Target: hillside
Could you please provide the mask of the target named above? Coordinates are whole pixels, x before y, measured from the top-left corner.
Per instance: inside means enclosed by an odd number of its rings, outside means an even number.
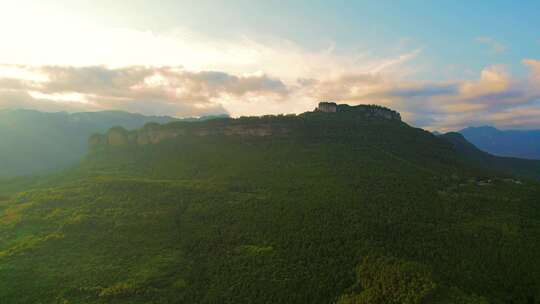
[[[0,188],[0,297],[8,303],[406,303],[536,303],[540,298],[540,263],[536,257],[540,249],[540,185],[535,181],[510,179],[495,172],[468,165],[453,144],[426,131],[410,127],[394,115],[377,115],[385,109],[368,107],[350,108],[331,113],[311,112],[296,116],[272,116],[148,125],[132,132],[118,127],[90,139],[92,151],[80,165],[68,171],[51,176],[47,181],[17,180]]]
[[[531,159],[540,159],[540,130],[499,130],[493,127],[484,126],[482,127],[471,127],[459,131],[466,139],[482,150],[495,155]]]
[[[0,177],[14,176],[41,173],[59,169],[75,164],[86,154],[88,148],[86,139],[94,132],[103,132],[114,126],[122,126],[129,129],[138,128],[149,122],[167,123],[175,119],[168,117],[154,117],[115,111],[75,113],[71,114],[63,112],[57,113],[47,113],[30,110],[0,110]]]
[[[489,169],[496,171],[514,175],[532,178],[539,180],[540,178],[540,160],[534,160],[506,157],[500,157],[492,155],[481,150],[465,139],[461,133],[451,132],[439,136],[445,139],[452,143],[457,151],[466,163],[473,166]]]

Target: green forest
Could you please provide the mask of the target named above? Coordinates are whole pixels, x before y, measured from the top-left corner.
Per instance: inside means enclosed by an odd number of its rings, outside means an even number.
[[[367,116],[353,110],[336,113],[306,113],[301,115],[252,117],[191,122],[178,122],[144,127],[157,130],[263,126],[283,131],[269,136],[210,134],[203,136],[187,133],[152,144],[142,145],[128,141],[120,145],[96,144],[80,164],[63,171],[42,176],[5,179],[0,182],[0,303],[334,303],[338,304],[421,303],[540,303],[540,188],[536,161],[520,165],[517,172],[509,160],[466,149],[453,138],[439,137],[396,120]]]

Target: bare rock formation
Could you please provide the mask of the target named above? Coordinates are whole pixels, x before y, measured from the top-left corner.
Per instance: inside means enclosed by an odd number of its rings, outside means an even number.
[[[113,146],[120,146],[125,145],[129,143],[128,132],[127,130],[121,127],[113,127],[108,131],[107,136],[107,141],[108,145]]]
[[[338,105],[334,102],[320,102],[318,106],[318,107],[314,110],[318,112],[333,113],[337,112],[337,109]]]

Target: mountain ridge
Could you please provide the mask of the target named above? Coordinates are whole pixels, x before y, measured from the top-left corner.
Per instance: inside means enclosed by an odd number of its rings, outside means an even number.
[[[278,115],[268,115],[256,117],[225,118],[199,122],[181,121],[171,122],[167,124],[149,123],[141,128],[132,130],[118,127],[111,128],[104,134],[93,134],[89,139],[89,145],[91,149],[99,149],[109,145],[113,146],[157,144],[165,140],[170,140],[188,135],[203,136],[215,136],[219,135],[232,136],[253,136],[257,137],[276,136],[291,136],[299,132],[312,132],[306,129],[305,121],[312,117],[324,119],[342,119],[349,121],[356,119],[367,119],[372,122],[381,121],[404,124],[399,113],[390,109],[375,105],[368,105],[350,106],[346,104],[324,103],[313,111],[300,114]],[[461,133],[454,132],[433,135],[450,143],[460,155],[462,160],[472,166],[528,178],[540,179],[540,161],[498,156],[487,153],[478,148],[467,140]],[[330,129],[324,132],[332,132]]]
[[[124,128],[115,127],[110,129],[106,134],[93,134],[89,139],[90,147],[95,148],[104,145],[113,145],[158,143],[163,140],[170,139],[187,134],[191,134],[199,136],[218,135],[235,136],[268,136],[285,135],[293,130],[289,125],[298,126],[307,115],[338,115],[343,114],[360,116],[369,119],[381,119],[389,121],[401,122],[401,115],[396,111],[377,105],[364,105],[350,106],[346,104],[327,103],[323,102],[312,112],[306,112],[301,114],[273,115],[214,119],[210,122],[195,124],[191,121],[173,122],[163,125],[156,123],[149,123],[137,130],[128,131]],[[330,105],[330,109],[325,108]]]
[[[540,160],[529,159],[525,159],[514,157],[497,156],[483,151],[467,140],[463,134],[456,132],[449,132],[438,136],[449,141],[461,155],[468,164],[472,166],[476,166],[497,171],[524,177],[540,180]]]
[[[470,127],[457,131],[464,135],[466,139],[481,149],[492,154],[502,156],[514,157],[532,159],[540,159],[540,130],[501,130],[491,126],[483,126],[479,127]]]

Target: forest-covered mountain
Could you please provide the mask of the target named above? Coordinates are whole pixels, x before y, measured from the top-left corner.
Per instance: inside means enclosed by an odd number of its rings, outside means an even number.
[[[479,149],[465,138],[461,133],[452,132],[440,135],[440,137],[443,138],[452,143],[456,151],[462,158],[466,162],[471,166],[474,166],[489,169],[510,174],[517,176],[523,176],[540,180],[540,160],[523,159],[512,157],[501,157],[490,154]]]
[[[349,107],[335,113],[310,112],[300,115],[219,119],[202,122],[173,122],[165,125],[151,124],[133,132],[118,127],[90,139],[91,153],[75,168],[38,180],[21,178],[0,184],[0,298],[7,303],[416,303],[538,303],[540,299],[540,184],[532,179],[511,176],[472,162],[454,142],[379,114],[384,108]]]
[[[490,153],[496,155],[521,158],[536,159],[540,159],[540,130],[501,130],[488,126],[484,126],[482,127],[470,127],[459,131],[467,140],[482,150]]]

